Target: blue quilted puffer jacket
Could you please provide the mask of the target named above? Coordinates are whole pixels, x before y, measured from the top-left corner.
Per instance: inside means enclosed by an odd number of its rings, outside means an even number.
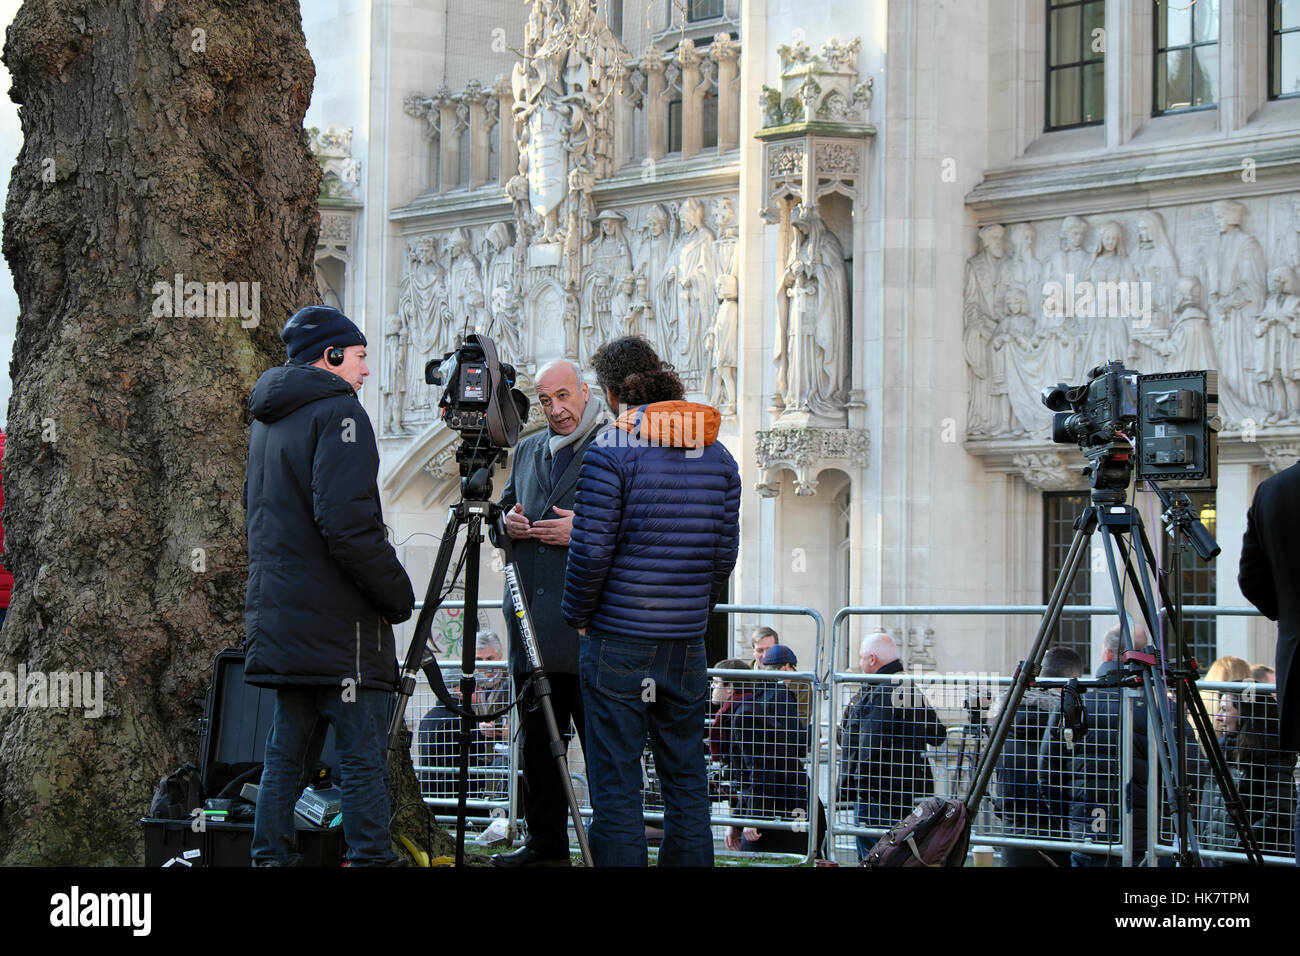
[[[667,640],[699,638],[705,633],[708,613],[722,597],[738,555],[740,482],[736,463],[725,447],[716,441],[721,414],[710,406],[687,402],[666,402],[630,409],[593,441],[586,452],[578,484],[561,611],[570,625],[630,637]]]

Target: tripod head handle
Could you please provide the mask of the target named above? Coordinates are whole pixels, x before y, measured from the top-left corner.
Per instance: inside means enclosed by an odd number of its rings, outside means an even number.
[[[1174,495],[1162,488],[1154,481],[1148,480],[1147,484],[1160,498],[1165,510],[1163,517],[1172,527],[1176,527],[1188,538],[1199,557],[1208,563],[1221,553],[1221,549],[1212,535],[1192,510],[1190,500],[1186,494],[1180,491]]]

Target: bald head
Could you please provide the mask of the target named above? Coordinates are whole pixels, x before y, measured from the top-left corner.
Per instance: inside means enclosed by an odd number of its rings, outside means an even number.
[[[865,636],[862,640],[860,650],[860,664],[862,673],[875,673],[882,667],[899,659],[900,655],[896,644],[889,634],[881,632]]]
[[[581,381],[581,369],[574,363],[566,359],[558,359],[547,363],[539,371],[536,378],[536,390],[539,402],[546,416],[548,424],[556,435],[569,435],[578,427],[589,397],[589,387]]]

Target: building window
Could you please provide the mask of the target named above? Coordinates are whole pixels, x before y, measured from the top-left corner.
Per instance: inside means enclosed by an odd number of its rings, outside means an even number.
[[[1048,73],[1047,131],[1101,124],[1104,120],[1104,0],[1048,0],[1047,35]]]
[[[1217,603],[1217,582],[1214,564],[1203,561],[1189,546],[1182,556],[1182,571],[1183,605],[1212,605]],[[1204,672],[1217,657],[1216,618],[1207,616],[1187,616],[1183,630],[1190,643],[1190,651]],[[1187,491],[1193,511],[1213,536],[1216,532],[1215,497],[1213,491]],[[1172,541],[1167,535],[1161,534],[1164,540],[1162,564],[1168,565],[1173,557],[1169,552]],[[1172,655],[1174,645],[1171,641],[1167,646]],[[1170,598],[1174,596],[1173,586],[1170,582]]]
[[[1073,525],[1076,518],[1089,504],[1088,494],[1049,493],[1044,495],[1044,513],[1043,602],[1047,603],[1057,580],[1063,569],[1075,533]],[[1070,648],[1079,654],[1086,668],[1089,666],[1091,649],[1090,620],[1087,615],[1062,615],[1056,634],[1051,636],[1051,646]],[[1089,571],[1089,562],[1085,560],[1069,585],[1064,604],[1069,605],[1091,605],[1091,577]]]
[[[613,35],[621,41],[623,28],[623,14],[624,0],[606,0],[605,18],[606,24]]]
[[[1270,48],[1269,53],[1270,99],[1300,97],[1300,0],[1270,0],[1269,15]]]
[[[1218,76],[1219,0],[1155,0],[1155,92],[1154,115],[1215,107],[1217,102]]]
[[[688,22],[693,22],[719,18],[724,15],[724,0],[689,0],[687,11]]]

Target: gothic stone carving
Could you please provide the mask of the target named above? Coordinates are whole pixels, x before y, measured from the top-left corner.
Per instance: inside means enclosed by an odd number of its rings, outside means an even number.
[[[1228,429],[1300,424],[1300,287],[1295,276],[1297,197],[1288,195],[1212,202],[1088,218],[1069,216],[1051,222],[987,225],[979,231],[979,249],[967,262],[964,290],[963,344],[971,381],[966,435],[971,439],[1045,437],[1051,416],[1038,399],[1042,386],[1059,382],[1081,384],[1090,368],[1116,358],[1142,372],[1205,368],[1219,370],[1221,414]]]
[[[1040,491],[1059,491],[1083,488],[1087,485],[1081,476],[1081,465],[1075,461],[1068,462],[1063,455],[1054,453],[1026,453],[1013,455],[1012,463],[1027,483]]]
[[[309,131],[311,149],[322,169],[322,178],[320,188],[320,198],[327,199],[358,200],[360,191],[360,162],[351,157],[352,128],[328,128],[323,131],[313,126]]]
[[[818,474],[827,467],[858,467],[866,465],[869,448],[869,435],[865,429],[776,428],[757,433],[757,462],[764,475],[755,488],[762,497],[773,497],[780,493],[779,473],[785,468],[795,473],[796,495],[809,496],[816,494]]]
[[[561,263],[520,256],[518,234],[510,221],[446,230],[408,237],[396,312],[386,324],[385,362],[381,372],[381,393],[402,409],[383,416],[385,434],[401,434],[435,420],[436,394],[423,380],[424,363],[455,347],[466,332],[485,332],[496,337],[503,359],[526,371],[561,355],[576,354],[585,362],[600,343],[623,334],[644,334],[667,361],[674,363],[688,388],[718,405],[723,414],[735,414],[739,290],[735,275],[735,193],[725,193],[708,199],[692,197],[681,203],[655,203],[604,209],[595,218],[600,234],[587,245],[570,300]],[[402,389],[391,381],[402,374]]]

